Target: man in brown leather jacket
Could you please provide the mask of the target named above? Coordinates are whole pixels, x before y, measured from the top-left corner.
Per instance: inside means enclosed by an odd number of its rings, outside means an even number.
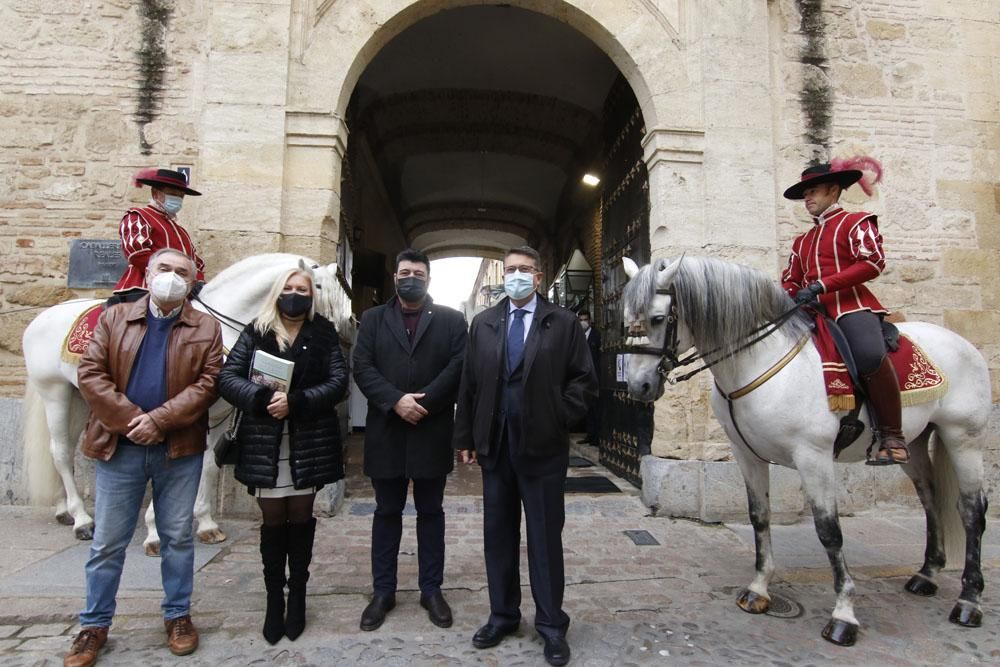
[[[187,655],[198,647],[198,635],[190,620],[194,551],[192,521],[208,427],[208,409],[216,399],[216,377],[222,365],[221,330],[215,319],[193,309],[186,299],[197,272],[191,259],[177,250],[163,249],[151,257],[145,278],[151,294],[135,302],[118,305],[104,312],[78,370],[79,387],[92,412],[81,451],[96,461],[95,534],[86,568],[86,606],[80,617],[81,630],[63,664],[68,667],[93,666],[104,643],[115,611],[115,599],[127,548],[136,526],[147,484],[151,481],[161,548],[161,576],[165,595],[162,605],[169,649],[176,655]]]

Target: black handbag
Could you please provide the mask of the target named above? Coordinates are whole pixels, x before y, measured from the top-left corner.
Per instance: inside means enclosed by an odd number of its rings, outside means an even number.
[[[213,451],[216,465],[220,468],[225,465],[235,465],[238,461],[239,456],[237,434],[242,415],[242,411],[234,407],[234,409],[229,428],[225,431],[220,439],[216,444]]]

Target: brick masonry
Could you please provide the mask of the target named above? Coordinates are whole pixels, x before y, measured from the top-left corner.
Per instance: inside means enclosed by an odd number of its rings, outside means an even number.
[[[879,296],[902,316],[945,324],[973,340],[990,363],[994,399],[1000,394],[1000,292],[996,269],[1000,255],[1000,114],[997,97],[1000,19],[991,0],[826,0],[821,4],[823,68],[802,62],[801,0],[745,3],[642,2],[617,5],[576,0],[560,3],[521,0],[512,4],[557,15],[606,49],[635,88],[650,135],[651,240],[655,256],[686,250],[735,259],[778,274],[791,239],[805,224],[800,208],[781,199],[780,193],[812,155],[866,152],[883,160],[886,177],[872,201],[847,201],[879,213],[889,255],[889,269],[876,285]],[[128,183],[136,168],[152,164],[191,165],[194,183],[213,196],[187,200],[182,216],[212,272],[245,254],[288,249],[333,262],[338,240],[340,164],[347,138],[341,120],[356,72],[400,26],[382,29],[415,0],[239,3],[224,0],[68,1],[56,6],[36,0],[14,0],[0,13],[0,247],[6,260],[0,280],[0,396],[15,397],[24,389],[19,336],[36,311],[22,310],[89,293],[65,289],[69,241],[76,237],[113,238],[123,208],[149,195]],[[655,454],[717,461],[729,455],[725,440],[707,408],[707,385],[694,386],[658,404]],[[831,89],[829,145],[807,145],[800,92],[808,77],[819,77]],[[161,86],[142,69],[143,26],[151,9],[167,9],[162,46],[166,56]],[[580,235],[588,258],[596,268],[600,234],[597,227]],[[446,0],[422,3],[413,17],[453,6]],[[140,113],[139,99],[153,99],[153,120]]]

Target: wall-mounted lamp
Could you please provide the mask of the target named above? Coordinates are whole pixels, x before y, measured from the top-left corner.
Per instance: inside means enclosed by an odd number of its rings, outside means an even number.
[[[584,184],[590,187],[596,187],[600,182],[600,178],[592,173],[585,173],[581,179]]]

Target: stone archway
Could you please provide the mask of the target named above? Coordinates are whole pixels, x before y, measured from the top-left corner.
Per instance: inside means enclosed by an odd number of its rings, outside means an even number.
[[[389,0],[373,6],[333,0],[319,0],[301,5],[293,18],[286,115],[281,227],[284,248],[334,260],[338,240],[339,186],[348,137],[345,114],[355,83],[380,49],[409,27],[440,11],[481,4],[466,0]],[[703,125],[697,73],[690,76],[682,47],[685,38],[687,1],[626,3],[588,2],[581,0],[519,0],[505,4],[553,17],[584,35],[608,55],[633,89],[648,129],[642,145],[650,182],[650,227],[653,238],[665,239],[669,210],[683,214],[679,219],[696,227],[702,216],[703,180],[701,170]]]

